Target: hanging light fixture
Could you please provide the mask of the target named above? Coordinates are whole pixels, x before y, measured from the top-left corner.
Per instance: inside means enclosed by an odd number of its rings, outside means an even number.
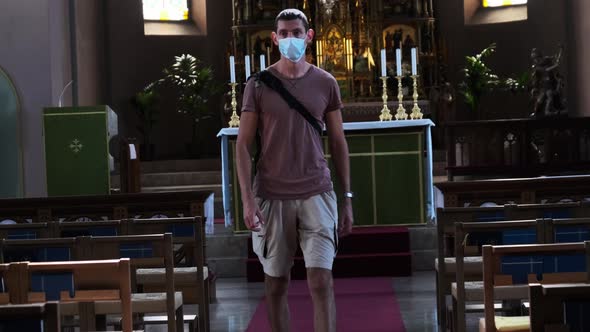
[[[336,5],[337,1],[338,0],[320,0],[320,4],[324,7],[324,10],[326,15],[329,16],[332,14],[334,6]]]

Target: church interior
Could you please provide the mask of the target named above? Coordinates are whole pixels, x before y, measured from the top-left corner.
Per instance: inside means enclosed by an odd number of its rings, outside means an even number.
[[[348,144],[354,223],[352,234],[340,239],[332,271],[339,332],[590,331],[590,119],[590,47],[589,0],[214,0],[8,0],[0,2],[0,166],[0,331],[176,331],[269,332],[263,269],[252,247],[252,235],[245,224],[237,171],[236,145],[244,88],[249,77],[282,59],[271,37],[278,12],[295,7],[305,14],[316,35],[305,51],[305,60],[334,76],[340,90],[344,133]],[[292,331],[314,331],[313,309],[302,252],[295,253],[288,296]],[[325,156],[332,171],[334,164],[324,135]],[[334,192],[344,192],[334,179]]]

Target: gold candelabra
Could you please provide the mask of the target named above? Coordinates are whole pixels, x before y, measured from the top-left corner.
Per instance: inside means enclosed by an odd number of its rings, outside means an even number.
[[[228,83],[231,87],[231,100],[232,114],[229,123],[229,127],[239,127],[240,122],[240,118],[237,114],[236,107],[237,109],[236,92],[236,87],[238,83]]]
[[[380,77],[383,83],[383,92],[382,96],[383,102],[383,107],[381,111],[381,113],[379,117],[380,121],[391,121],[392,119],[392,115],[387,105],[388,96],[387,93],[387,76],[384,76]]]
[[[400,76],[396,76],[396,77],[398,81],[398,96],[397,94],[398,100],[398,106],[397,111],[395,116],[396,120],[406,120],[408,116],[405,109],[403,105],[403,101],[402,82],[402,77]]]
[[[417,79],[418,75],[412,75],[413,83],[413,100],[414,102],[411,114],[410,115],[411,119],[422,119],[423,117],[421,110],[418,105],[418,96],[417,83]]]

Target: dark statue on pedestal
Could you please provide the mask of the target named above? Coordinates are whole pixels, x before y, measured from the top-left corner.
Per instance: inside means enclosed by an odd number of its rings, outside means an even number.
[[[531,72],[531,89],[530,94],[533,105],[533,112],[531,116],[541,117],[546,116],[564,115],[566,112],[566,101],[563,95],[564,81],[558,70],[560,63],[563,48],[561,47],[557,55],[553,56],[543,56],[541,52],[535,48],[531,50],[531,59],[532,63]]]

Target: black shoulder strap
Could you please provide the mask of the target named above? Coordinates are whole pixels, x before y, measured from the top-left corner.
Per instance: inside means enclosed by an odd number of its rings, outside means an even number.
[[[285,88],[280,80],[267,70],[264,70],[254,75],[256,79],[263,82],[266,86],[275,91],[281,95],[288,105],[295,110],[305,118],[312,126],[316,130],[321,137],[323,130],[316,118],[314,118],[312,114]]]

